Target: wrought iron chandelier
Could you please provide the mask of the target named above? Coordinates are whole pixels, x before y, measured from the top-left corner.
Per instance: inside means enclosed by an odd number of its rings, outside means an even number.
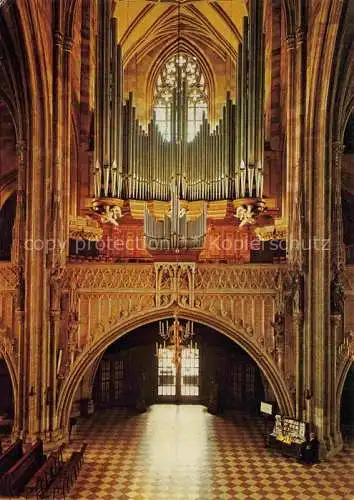
[[[196,343],[192,344],[192,338],[194,335],[194,325],[193,321],[186,321],[183,325],[175,313],[172,322],[169,320],[159,321],[159,335],[163,338],[163,343],[156,342],[156,356],[160,357],[161,353],[161,349],[170,349],[173,353],[172,360],[176,368],[180,366],[182,355],[182,349],[187,347],[191,348],[196,347]]]

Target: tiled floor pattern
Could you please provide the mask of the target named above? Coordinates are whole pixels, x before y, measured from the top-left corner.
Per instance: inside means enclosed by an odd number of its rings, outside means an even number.
[[[100,500],[127,499],[144,500],[204,500],[215,499],[272,500],[339,499],[354,500],[354,450],[342,453],[331,460],[312,466],[306,466],[273,453],[263,447],[261,423],[242,415],[227,419],[208,414],[202,406],[155,405],[145,414],[133,416],[123,415],[114,410],[100,412],[78,426],[73,435],[73,441],[70,449],[78,449],[83,440],[88,442],[85,463],[70,494],[70,499]]]

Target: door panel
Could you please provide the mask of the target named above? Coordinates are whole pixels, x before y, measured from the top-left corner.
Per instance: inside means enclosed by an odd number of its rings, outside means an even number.
[[[198,400],[200,391],[199,388],[200,379],[199,372],[200,368],[199,363],[199,349],[188,347],[182,349],[180,365],[176,367],[173,361],[174,357],[174,351],[167,348],[159,348],[158,361],[158,401],[185,402],[194,402]]]

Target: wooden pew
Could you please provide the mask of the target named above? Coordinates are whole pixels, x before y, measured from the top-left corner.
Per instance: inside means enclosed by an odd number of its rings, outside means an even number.
[[[77,477],[84,460],[84,454],[88,443],[83,443],[83,444],[78,452],[73,452],[68,460],[64,464],[59,474],[50,486],[47,492],[48,496],[54,499],[63,497],[65,500],[65,496],[69,491],[74,481]]]
[[[26,484],[29,480],[42,465],[45,460],[45,457],[43,453],[43,445],[42,441],[37,441],[28,452],[23,455],[21,459],[16,462],[0,479],[0,495],[11,496],[18,496],[23,490]]]
[[[63,450],[66,445],[62,444],[57,451],[54,451],[37,471],[32,478],[26,485],[24,491],[26,498],[28,498],[35,495],[38,498],[42,497],[55,477],[58,475],[63,465]]]
[[[81,445],[80,451],[72,453],[72,458],[76,460],[78,464],[78,469],[79,471],[84,461],[84,454],[86,450],[87,446],[87,443],[85,442]]]
[[[12,467],[23,455],[22,440],[18,439],[10,446],[0,458],[0,477]]]

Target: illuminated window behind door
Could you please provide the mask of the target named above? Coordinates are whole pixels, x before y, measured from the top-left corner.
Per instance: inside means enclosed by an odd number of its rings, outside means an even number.
[[[167,348],[159,348],[158,363],[158,396],[163,397],[168,397],[181,396],[185,398],[199,396],[199,348],[195,347],[187,347],[182,349],[180,366],[177,370],[173,361],[174,355],[174,351]]]
[[[118,360],[114,360],[113,368],[114,372],[114,378],[113,376],[114,384],[114,400],[118,401],[122,396],[124,387],[124,372],[123,359],[116,359]]]
[[[189,347],[182,350],[181,371],[181,396],[199,396],[199,348],[189,348]]]
[[[110,399],[110,360],[103,359],[101,362],[101,369],[100,390],[100,399],[102,403],[108,403]]]
[[[159,348],[158,353],[158,396],[176,396],[176,367],[173,362],[173,358],[174,352],[166,348]]]

